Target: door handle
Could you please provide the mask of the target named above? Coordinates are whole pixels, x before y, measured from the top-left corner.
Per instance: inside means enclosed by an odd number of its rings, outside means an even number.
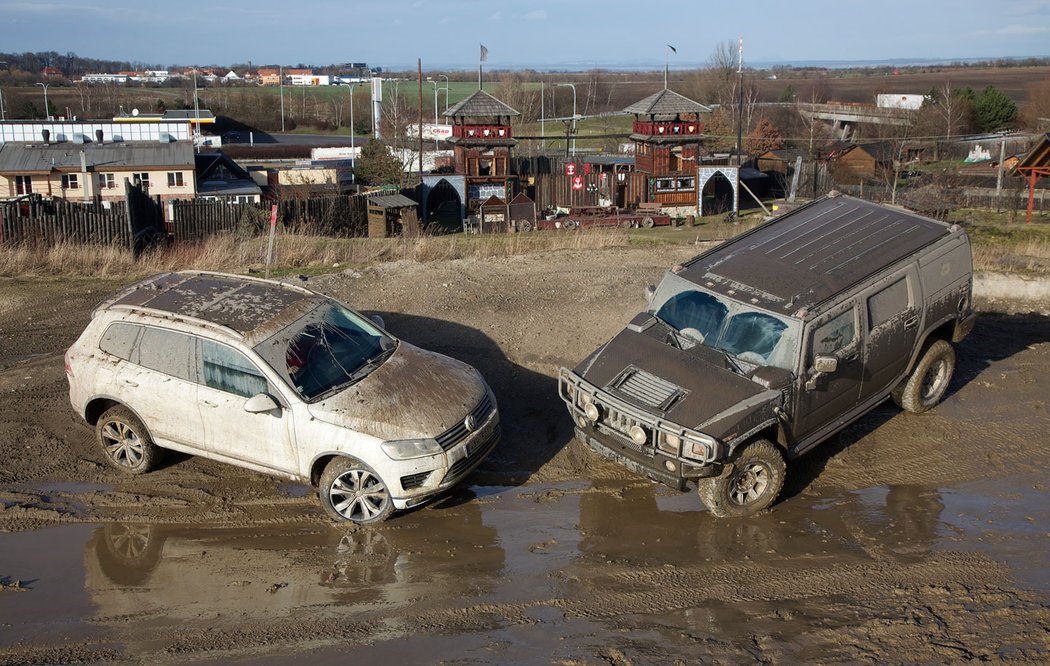
[[[911,329],[916,327],[919,319],[918,316],[913,316],[905,321],[904,326],[905,329]]]
[[[856,361],[859,356],[859,351],[854,351],[844,356],[843,360],[849,362]]]
[[[139,385],[138,383],[131,380],[126,379],[122,379],[121,382],[126,385],[132,387],[138,387]]]
[[[202,400],[202,403],[206,406],[213,408],[219,407],[218,406],[218,404],[207,400]]]

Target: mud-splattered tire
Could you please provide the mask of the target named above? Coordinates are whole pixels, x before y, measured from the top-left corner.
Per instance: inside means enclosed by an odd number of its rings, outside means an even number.
[[[348,521],[364,525],[382,522],[394,512],[393,501],[385,483],[371,468],[359,461],[344,457],[337,457],[327,464],[320,478],[319,489],[321,505],[330,517],[338,521]]]
[[[119,405],[108,409],[96,422],[96,437],[104,457],[109,464],[125,473],[135,475],[146,473],[155,468],[163,457],[164,450],[155,445],[147,428],[127,407]]]
[[[927,345],[919,360],[910,374],[891,394],[895,403],[906,411],[913,413],[921,413],[930,409],[941,401],[949,385],[954,372],[956,358],[954,349],[948,341],[936,340]]]
[[[759,439],[737,450],[732,457],[733,469],[727,476],[700,479],[698,483],[698,493],[701,500],[715,517],[743,517],[752,515],[769,507],[779,494],[784,484],[786,465],[780,450],[770,441]]]

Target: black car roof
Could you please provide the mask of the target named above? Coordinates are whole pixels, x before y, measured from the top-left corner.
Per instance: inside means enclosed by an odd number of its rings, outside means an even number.
[[[756,228],[688,261],[679,275],[712,291],[768,309],[790,315],[802,309],[810,310],[833,296],[952,233],[952,226],[905,211],[846,196],[835,196],[813,202]]]
[[[276,318],[292,306],[316,306],[323,298],[306,289],[252,278],[212,273],[168,273],[158,275],[137,284],[115,297],[107,305],[149,309],[201,320],[231,329],[246,336]]]

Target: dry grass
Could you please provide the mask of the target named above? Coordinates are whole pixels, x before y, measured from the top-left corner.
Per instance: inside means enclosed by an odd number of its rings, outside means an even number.
[[[465,258],[503,257],[545,251],[569,249],[599,249],[629,244],[628,232],[615,229],[567,233],[500,234],[480,236],[426,236],[417,238],[363,239],[345,239],[295,234],[281,234],[275,241],[273,264],[276,270],[298,270],[333,266],[363,266],[375,263],[402,260],[423,262]],[[0,276],[89,276],[110,278],[135,277],[166,271],[193,269],[235,272],[264,267],[268,239],[217,236],[201,243],[164,247],[144,254],[136,262],[128,250],[113,247],[64,244],[52,247],[20,246],[0,246]]]

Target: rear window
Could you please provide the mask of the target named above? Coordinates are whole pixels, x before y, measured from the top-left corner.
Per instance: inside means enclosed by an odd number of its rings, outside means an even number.
[[[125,360],[130,360],[134,344],[142,328],[138,325],[118,322],[110,325],[103,334],[99,343],[99,347],[102,351]]]

